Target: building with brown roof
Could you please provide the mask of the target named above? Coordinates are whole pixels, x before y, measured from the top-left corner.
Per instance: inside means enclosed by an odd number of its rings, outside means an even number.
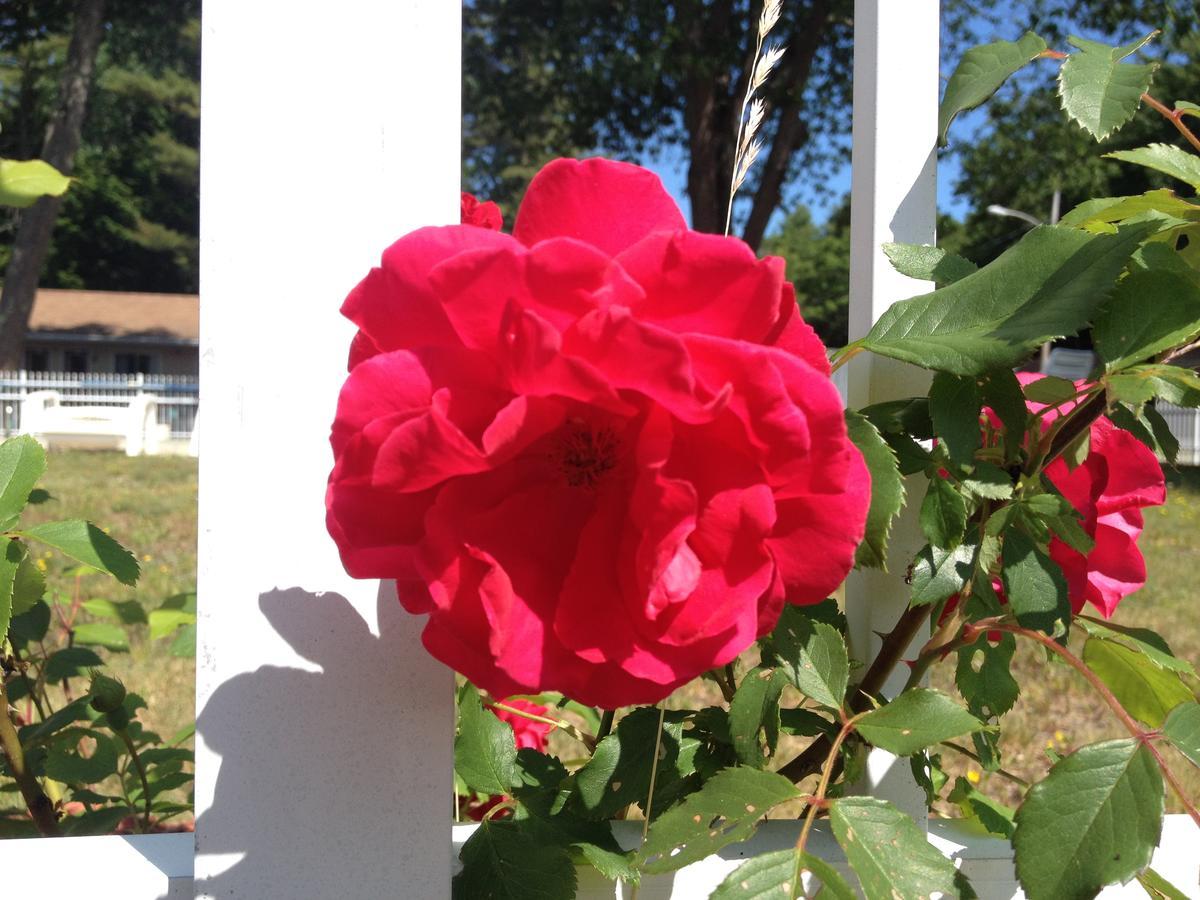
[[[197,295],[42,289],[36,295],[25,342],[25,368],[31,371],[98,372],[197,375],[198,369],[199,320]]]

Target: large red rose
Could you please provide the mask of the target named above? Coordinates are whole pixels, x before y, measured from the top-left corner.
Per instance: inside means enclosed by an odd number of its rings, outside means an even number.
[[[352,576],[395,578],[406,610],[430,616],[422,637],[429,652],[496,696],[558,691],[585,703],[607,707],[654,702],[708,669],[725,664],[773,626],[784,602],[818,603],[844,579],[863,533],[870,484],[865,465],[849,440],[822,344],[800,317],[780,258],[759,259],[739,240],[691,232],[656,176],[632,165],[594,159],[551,162],[531,182],[511,235],[471,226],[425,227],[400,239],[349,296],[342,310],[359,328],[332,432],[335,463],[327,493],[327,523]]]
[[[1081,515],[1083,527],[1096,543],[1091,552],[1083,555],[1056,538],[1050,543],[1050,555],[1065,573],[1072,606],[1077,614],[1088,601],[1106,618],[1111,616],[1123,598],[1144,586],[1146,578],[1145,563],[1136,542],[1143,528],[1142,508],[1165,503],[1165,479],[1155,454],[1128,432],[1117,428],[1103,416],[1091,425],[1089,454],[1083,463],[1072,470],[1061,457],[1046,467],[1045,475]],[[1070,409],[1073,404],[1065,404],[1053,410],[1030,401],[1029,410],[1042,413],[1043,428]],[[1025,374],[1018,377],[1024,384],[1040,376]]]

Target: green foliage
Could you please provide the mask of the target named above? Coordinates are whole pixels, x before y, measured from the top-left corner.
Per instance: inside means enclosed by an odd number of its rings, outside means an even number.
[[[844,640],[836,628],[824,622],[811,620],[799,607],[786,606],[775,629],[762,642],[764,663],[776,666],[798,690],[821,705],[835,709],[840,708],[844,699],[849,677],[849,658]]]
[[[939,143],[943,146],[947,144],[947,134],[952,121],[959,113],[976,107],[993,95],[1005,81],[1047,49],[1046,42],[1036,34],[1027,31],[1016,43],[1002,40],[973,48],[965,52],[946,85],[939,111]]]
[[[43,524],[12,532],[19,536],[39,542],[58,550],[78,561],[114,577],[123,584],[134,585],[140,575],[140,567],[135,557],[102,530],[91,523],[80,520],[72,520]]]
[[[1185,343],[1200,330],[1200,282],[1168,271],[1150,270],[1132,273],[1120,285],[1098,315],[1094,324],[1093,337],[1097,351],[1105,361],[1108,370],[1116,370],[1147,359],[1160,352]]]
[[[1048,340],[1076,333],[1086,325],[1138,245],[1155,230],[1154,223],[1124,225],[1118,235],[1091,235],[1069,228],[1037,227],[993,263],[943,289],[894,304],[877,322],[860,345],[876,353],[955,375],[980,375],[991,369],[1018,364],[1033,348]]]
[[[934,477],[930,482],[920,510],[919,521],[921,529],[932,545],[951,549],[962,542],[967,522],[967,508],[962,495],[955,490],[948,480]]]
[[[583,813],[592,818],[608,818],[632,803],[644,801],[647,795],[654,761],[656,744],[661,745],[660,767],[669,771],[679,753],[683,729],[682,718],[676,715],[665,717],[662,737],[659,743],[658,710],[651,708],[643,708],[634,711],[620,720],[614,733],[601,740],[591,758],[575,775],[575,797]]]
[[[846,416],[848,435],[863,455],[871,478],[872,488],[863,541],[857,550],[856,557],[858,564],[886,569],[888,537],[892,522],[905,503],[905,487],[899,470],[896,454],[884,440],[874,425],[862,415],[848,410]]]
[[[754,668],[744,676],[730,704],[729,727],[734,748],[740,763],[761,769],[774,752],[780,731],[779,698],[787,679],[783,671],[769,668]]]
[[[1065,579],[1058,565],[1025,534],[1016,530],[1010,530],[1004,539],[1002,554],[1004,588],[1010,605],[1021,625],[1055,635],[1064,634],[1070,626],[1071,610]]]
[[[1012,659],[1016,649],[1016,640],[1011,634],[998,634],[998,641],[984,640],[959,650],[955,674],[955,683],[973,713],[983,716],[1000,716],[1012,709],[1018,699],[1020,688],[1011,671]]]
[[[923,830],[909,817],[884,800],[866,797],[847,797],[833,802],[830,808],[830,818],[834,834],[858,879],[867,900],[893,900],[897,897],[916,898],[939,891],[949,896],[957,896],[954,864],[929,843]]]
[[[934,246],[897,243],[888,242],[883,245],[883,251],[896,270],[905,275],[914,279],[934,281],[940,285],[952,283],[977,271],[976,264],[958,255]]]
[[[944,741],[982,729],[984,724],[947,696],[935,690],[924,688],[906,690],[893,700],[863,716],[857,723],[857,730],[872,744],[900,756],[907,756]]]
[[[1142,654],[1119,643],[1093,637],[1085,643],[1082,659],[1108,687],[1126,711],[1149,726],[1156,728],[1162,725],[1168,713],[1179,704],[1190,702],[1194,698],[1176,672],[1159,667]]]
[[[686,798],[681,804],[663,813],[650,827],[646,841],[640,852],[641,870],[647,873],[669,872],[701,859],[729,844],[744,840],[753,833],[756,822],[775,806],[800,795],[799,789],[781,775],[756,769],[740,767],[721,771],[708,780],[702,789]]]
[[[786,277],[794,287],[799,308],[804,320],[815,329],[823,341],[830,347],[844,346],[848,341],[849,285],[849,209],[848,200],[838,207],[826,222],[820,225],[814,223],[808,207],[798,206],[783,222],[779,229],[765,238],[761,246],[761,254],[781,256],[786,260]]]
[[[1155,36],[1151,34],[1126,46],[1115,48],[1073,36],[1069,41],[1079,52],[1071,54],[1060,69],[1059,87],[1063,110],[1098,141],[1102,141],[1134,116],[1157,68],[1156,64],[1133,64],[1122,61],[1139,50]]]
[[[1164,802],[1162,778],[1150,752],[1135,740],[1116,740],[1086,746],[1059,760],[1045,779],[1031,788],[1016,815],[1013,842],[1018,879],[1030,900],[1094,896],[1105,884],[1127,880],[1148,864],[1160,837]]]
[[[854,900],[856,894],[836,870],[826,862],[805,852],[798,861],[795,850],[786,849],[763,854],[749,859],[732,872],[710,896],[708,900],[792,900],[796,896],[811,897],[818,895],[836,900]],[[799,894],[793,891],[797,868],[814,876],[814,883],[809,890]]]
[[[1200,704],[1189,700],[1174,708],[1167,717],[1163,727],[1163,732],[1174,747],[1196,765],[1200,768]]]
[[[506,794],[518,783],[517,752],[512,728],[509,724],[498,719],[492,711],[484,709],[478,692],[468,685],[460,693],[458,707],[459,721],[454,750],[454,766],[456,772],[470,788],[484,794]]]
[[[575,868],[566,850],[554,845],[544,845],[512,823],[488,821],[481,824],[459,851],[464,869],[454,878],[452,896],[458,900],[564,900],[574,897],[576,886]]]
[[[65,193],[71,180],[49,164],[41,160],[18,161],[0,158],[0,205],[21,208],[30,206],[38,199],[44,196],[60,196]]]
[[[1117,159],[1159,171],[1188,184],[1196,191],[1200,191],[1200,160],[1195,155],[1169,144],[1155,143],[1142,148],[1114,151],[1105,155],[1110,158]]]
[[[927,546],[919,552],[912,568],[910,602],[916,606],[931,604],[944,600],[960,592],[971,577],[978,546],[972,543],[962,543],[951,549],[935,546]]]

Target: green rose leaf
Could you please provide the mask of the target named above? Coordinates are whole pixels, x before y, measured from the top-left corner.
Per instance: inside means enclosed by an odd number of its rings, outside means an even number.
[[[799,797],[802,792],[788,779],[775,773],[744,767],[723,769],[709,779],[699,791],[690,795],[680,804],[666,811],[653,822],[640,853],[643,871],[647,873],[669,872],[704,858],[729,844],[745,840],[753,833],[758,820],[779,803]]]
[[[46,682],[60,682],[65,678],[73,678],[86,673],[91,668],[104,665],[104,660],[97,656],[95,650],[90,650],[85,647],[67,647],[52,654],[46,664]]]
[[[1200,157],[1173,145],[1160,143],[1153,143],[1148,146],[1131,150],[1115,151],[1105,154],[1106,157],[1121,160],[1156,170],[1187,183],[1195,190],[1200,192]]]
[[[999,418],[1005,429],[1011,434],[1019,436],[1024,433],[1028,417],[1028,411],[1021,385],[1013,372],[1008,369],[1002,369],[988,374],[983,382],[981,392],[983,401]]]
[[[61,196],[68,188],[70,180],[51,165],[41,160],[29,160],[23,161],[0,159],[0,205],[21,208],[27,207],[43,196]]]
[[[50,744],[45,763],[46,776],[65,784],[74,785],[96,784],[118,771],[119,760],[116,745],[112,739],[99,732],[73,729],[63,733]],[[84,736],[95,743],[90,756],[84,757],[80,752],[80,741]]]
[[[1174,434],[1162,414],[1154,406],[1145,406],[1142,410],[1142,416],[1149,424],[1158,449],[1169,464],[1175,465],[1180,447],[1178,438]]]
[[[1054,376],[1045,376],[1024,386],[1024,394],[1028,400],[1049,405],[1057,405],[1075,397],[1078,392],[1074,382]]]
[[[1005,535],[1002,551],[1002,578],[1010,606],[1021,625],[1055,635],[1065,632],[1069,627],[1072,612],[1068,596],[1066,580],[1059,566],[1026,535],[1020,531],[1011,528]]]
[[[919,520],[922,531],[932,545],[943,547],[953,547],[961,543],[965,532],[967,513],[965,502],[962,497],[946,479],[935,476],[930,482],[920,510]]]
[[[1147,270],[1133,273],[1122,281],[1095,319],[1093,329],[1094,346],[1111,371],[1142,361],[1162,351],[1182,344],[1200,330],[1200,287],[1194,279],[1163,271]],[[1154,395],[1154,386],[1150,384],[1150,396]]]
[[[856,562],[860,565],[886,569],[887,543],[892,522],[905,503],[905,490],[896,455],[873,424],[860,414],[847,410],[845,414],[849,437],[862,454],[871,478],[871,492],[864,538],[856,553]]]
[[[846,797],[830,804],[830,818],[834,834],[859,882],[867,900],[894,900],[898,897],[907,898],[928,897],[936,891],[948,896],[959,896],[955,886],[956,870],[954,864],[929,842],[923,830],[909,817],[884,800],[867,797]]]
[[[1013,480],[1009,473],[995,465],[981,462],[975,465],[971,474],[963,479],[962,483],[964,488],[974,496],[983,499],[1001,500],[1010,498],[1013,493]]]
[[[978,820],[988,832],[1010,840],[1014,831],[1014,818],[1015,810],[994,800],[975,788],[966,778],[957,777],[954,787],[948,797],[949,801],[955,803],[968,816]]]
[[[75,643],[86,646],[100,646],[111,651],[124,652],[129,650],[128,637],[123,627],[114,623],[98,622],[79,624],[72,629]]]
[[[553,844],[547,845],[526,834],[515,823],[488,821],[481,823],[459,852],[464,869],[452,880],[452,896],[457,900],[569,900],[575,897],[577,881],[575,866],[566,850]]]
[[[36,483],[44,474],[46,466],[45,452],[39,443],[31,436],[25,435],[7,440],[0,444],[0,530],[8,530],[17,522]]]
[[[1173,708],[1167,717],[1163,729],[1165,735],[1172,744],[1195,765],[1200,767],[1200,704],[1190,701]]]
[[[983,729],[984,724],[949,697],[935,690],[924,688],[916,688],[904,692],[888,703],[868,713],[858,720],[857,731],[872,744],[900,756],[907,756],[934,744]]]
[[[607,819],[628,805],[645,801],[648,790],[658,736],[659,710],[652,708],[639,708],[620,720],[614,732],[599,742],[592,757],[575,775],[576,798],[582,813],[590,818]],[[664,718],[659,773],[670,771],[678,757],[683,729],[682,714],[668,712]]]
[[[911,580],[911,602],[914,606],[936,603],[960,592],[972,574],[977,545],[973,543],[963,543],[950,550],[935,546],[927,546],[920,551],[913,566]]]
[[[988,266],[944,288],[894,304],[877,322],[860,345],[874,352],[925,367],[960,375],[979,375],[993,369],[1014,366],[1045,341],[1076,333],[1086,326],[1139,244],[1159,227],[1155,222],[1139,222],[1122,226],[1117,234],[1093,235],[1068,227],[1038,226]]]
[[[120,622],[127,625],[138,624],[145,624],[149,621],[145,610],[141,603],[135,600],[116,602],[103,598],[96,598],[83,602],[82,607],[94,617]]]
[[[759,667],[747,672],[738,687],[730,706],[729,715],[729,726],[734,748],[740,762],[760,769],[774,752],[778,739],[780,727],[779,697],[787,681],[786,675],[780,670]]]
[[[805,615],[800,607],[786,605],[775,628],[763,641],[764,663],[777,666],[797,689],[823,706],[835,709],[840,708],[844,699],[849,677],[849,665],[848,652],[842,635],[832,626],[823,622],[815,622]]]
[[[1064,62],[1059,75],[1059,91],[1064,111],[1098,141],[1102,141],[1134,116],[1140,104],[1141,95],[1148,90],[1157,64],[1131,64],[1121,62],[1150,41],[1157,33],[1151,33],[1140,40],[1124,46],[1115,48],[1077,37],[1070,37],[1067,41],[1079,50]]]
[[[1012,634],[1001,633],[999,641],[982,640],[959,650],[955,673],[956,685],[971,709],[978,714],[988,716],[1001,716],[1008,712],[1015,704],[1021,688],[1011,673],[1011,661],[1016,649],[1016,639]]]
[[[37,525],[14,533],[20,536],[43,543],[56,549],[78,561],[111,575],[124,584],[132,586],[136,584],[139,574],[139,566],[133,555],[116,541],[92,523],[81,520],[70,520]]]
[[[1161,727],[1171,709],[1194,698],[1177,673],[1154,665],[1146,656],[1121,644],[1092,636],[1083,647],[1083,660],[1108,687],[1124,708],[1133,716],[1153,728]]]
[[[949,284],[975,272],[978,268],[976,264],[962,257],[931,245],[907,244],[906,243],[883,243],[882,249],[894,268],[902,274],[915,279],[933,281],[939,285]]]
[[[0,644],[3,642],[14,614],[14,587],[21,562],[27,553],[19,541],[0,536]]]
[[[18,616],[30,610],[41,600],[45,593],[45,577],[30,554],[25,552],[18,566],[14,577],[12,603],[13,615]],[[4,632],[0,627],[0,636]]]
[[[454,769],[469,787],[478,792],[491,795],[507,794],[520,781],[516,759],[517,753],[513,731],[510,725],[497,718],[492,711],[484,709],[478,692],[469,685],[463,690],[459,705],[459,729],[454,748]]]
[[[980,447],[982,434],[980,423],[980,413],[982,402],[980,391],[975,379],[939,372],[934,376],[929,395],[930,412],[936,436],[945,444],[951,459],[961,465],[973,462],[975,451]]]
[[[1059,224],[1083,228],[1091,231],[1113,233],[1113,225],[1148,212],[1156,212],[1179,219],[1186,220],[1200,218],[1200,207],[1180,197],[1166,189],[1156,189],[1141,195],[1095,199],[1083,202],[1061,219]]]
[[[1187,895],[1170,883],[1152,868],[1148,867],[1137,875],[1138,882],[1146,891],[1151,900],[1189,900]]]
[[[1078,615],[1075,620],[1088,634],[1124,644],[1142,654],[1157,666],[1196,677],[1196,671],[1190,662],[1176,657],[1165,639],[1150,629],[1122,625],[1111,621],[1101,621],[1089,615]]]
[[[798,863],[800,871],[810,873],[820,885],[812,884],[805,896],[814,896],[820,890],[820,896],[832,900],[856,900],[856,894],[841,875],[828,863],[806,852],[802,853],[798,862],[795,850],[785,849],[752,857],[733,871],[710,896],[708,900],[790,900],[797,895],[793,889]]]
[[[1016,43],[1002,40],[967,50],[949,79],[939,109],[939,146],[946,146],[949,126],[959,113],[976,107],[993,95],[1006,80],[1047,49],[1046,42],[1036,34],[1027,31]]]
[[[1148,864],[1160,838],[1164,808],[1163,779],[1149,750],[1129,738],[1088,745],[1057,761],[1046,778],[1029,790],[1016,815],[1013,843],[1017,874],[1029,900],[1060,900],[1065,897],[1093,897],[1104,885],[1129,879]]]

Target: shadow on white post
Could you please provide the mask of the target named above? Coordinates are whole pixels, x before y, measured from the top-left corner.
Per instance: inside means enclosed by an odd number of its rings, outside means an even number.
[[[196,895],[262,899],[411,897],[433,900],[449,896],[453,683],[450,671],[431,660],[418,644],[420,621],[401,614],[390,586],[346,577],[324,526],[324,486],[332,460],[327,439],[353,328],[337,314],[342,299],[394,239],[420,225],[458,221],[461,7],[445,0],[343,0],[333,9],[238,0],[206,0],[203,11],[202,219],[202,385],[205,425],[200,494]]]
[[[855,7],[850,305],[850,340],[860,339],[893,302],[927,291],[932,285],[907,278],[894,270],[880,248],[884,242],[934,243],[936,216],[936,150],[940,24],[938,0],[857,0]],[[905,567],[923,544],[916,521],[919,485],[910,483],[907,512],[893,527],[888,574],[873,570],[854,573],[847,584],[847,614],[849,619],[851,651],[859,661],[870,661],[879,649],[881,633],[888,633],[907,605],[907,589],[903,579]],[[849,406],[856,408],[882,401],[927,393],[928,375],[916,367],[861,354],[849,364]],[[877,749],[871,752],[863,792],[887,799],[921,822],[925,816],[924,795],[912,777],[907,761]],[[899,690],[907,673],[901,665],[884,688],[889,695]]]

